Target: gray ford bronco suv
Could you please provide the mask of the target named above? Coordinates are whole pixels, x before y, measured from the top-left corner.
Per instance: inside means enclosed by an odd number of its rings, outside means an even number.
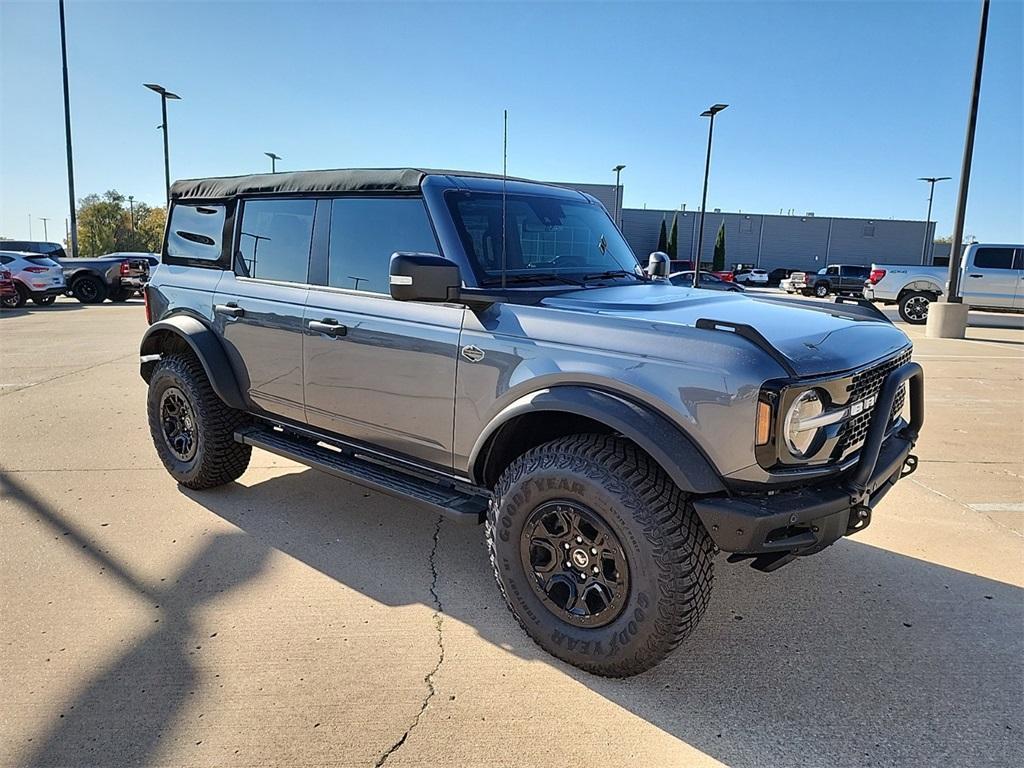
[[[917,465],[911,452],[923,421],[923,376],[908,339],[869,304],[846,298],[832,304],[676,287],[665,280],[666,260],[656,253],[643,268],[597,199],[576,191],[522,180],[451,171],[388,169],[320,171],[178,181],[173,186],[161,268],[145,289],[149,328],[141,344],[141,373],[148,385],[149,424],[157,452],[170,474],[187,488],[204,489],[232,482],[246,470],[252,445],[363,485],[416,501],[458,521],[483,522],[496,579],[513,616],[539,645],[560,659],[599,675],[628,676],[656,665],[695,628],[709,602],[717,553],[768,572],[866,527],[885,492]]]

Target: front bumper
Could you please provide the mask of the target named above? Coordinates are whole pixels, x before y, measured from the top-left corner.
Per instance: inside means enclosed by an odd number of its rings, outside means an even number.
[[[908,362],[889,373],[879,392],[871,422],[856,465],[847,472],[825,483],[758,496],[708,497],[693,501],[695,511],[720,550],[755,558],[754,566],[770,571],[795,557],[817,553],[842,537],[863,529],[870,523],[872,510],[898,480],[916,469],[917,459],[911,453],[923,422],[923,371],[918,363]],[[907,381],[910,386],[910,420],[886,438],[894,400],[899,389]]]

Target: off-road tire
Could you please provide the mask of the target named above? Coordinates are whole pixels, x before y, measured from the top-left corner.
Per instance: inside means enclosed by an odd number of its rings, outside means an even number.
[[[561,438],[534,448],[511,463],[497,482],[485,525],[488,547],[497,583],[512,614],[531,638],[548,653],[591,673],[611,677],[625,677],[643,672],[659,663],[695,629],[707,607],[712,589],[714,546],[688,500],[658,465],[629,441],[611,435],[581,434]],[[619,539],[629,567],[629,591],[621,613],[604,626],[578,627],[562,619],[535,593],[521,558],[520,541],[527,519],[538,506],[554,499],[574,501],[594,511]]]
[[[118,289],[118,290],[111,292],[108,297],[111,302],[118,303],[124,302],[128,300],[134,292],[134,291],[126,289]]]
[[[56,299],[56,296],[51,294],[46,296],[38,297],[33,297],[32,302],[38,306],[49,306],[55,303]]]
[[[903,294],[899,299],[898,304],[898,309],[900,317],[909,324],[916,325],[922,325],[927,322],[928,306],[934,299],[933,295],[924,292],[916,291],[912,291]],[[924,307],[924,314],[922,317],[919,307],[922,298],[928,302]]]
[[[231,482],[243,474],[250,460],[251,446],[234,441],[234,432],[250,420],[244,412],[228,407],[215,393],[200,363],[190,354],[167,355],[157,363],[150,378],[147,402],[148,418],[152,438],[158,454],[167,471],[183,486],[197,490],[212,488]],[[194,456],[188,461],[182,461],[173,453],[165,440],[161,420],[161,396],[170,387],[174,387],[184,394],[195,416],[197,444]]]
[[[107,286],[97,277],[87,275],[78,278],[71,284],[71,293],[80,303],[87,304],[98,304],[103,302],[107,296]]]
[[[814,295],[819,298],[824,298],[828,296],[830,292],[830,287],[828,283],[822,282],[815,285],[813,291]]]

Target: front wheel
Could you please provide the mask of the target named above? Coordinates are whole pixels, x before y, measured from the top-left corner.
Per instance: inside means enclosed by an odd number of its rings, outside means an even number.
[[[158,454],[167,471],[182,485],[197,490],[211,488],[233,481],[243,474],[250,460],[251,447],[234,441],[234,432],[249,419],[245,413],[228,407],[215,393],[200,363],[190,355],[169,355],[158,362],[150,379],[147,403],[149,427]]]
[[[902,319],[909,324],[918,325],[926,324],[929,306],[932,301],[932,296],[922,292],[909,292],[900,297],[898,304],[898,310]]]
[[[3,299],[3,306],[9,308],[20,308],[24,306],[28,298],[28,292],[20,284],[16,283],[15,286],[15,293],[12,295]]]
[[[624,439],[608,435],[582,434],[547,442],[518,458],[506,469],[496,487],[487,522],[488,545],[497,582],[514,617],[537,644],[552,655],[594,674],[615,677],[634,675],[655,666],[696,627],[709,602],[713,579],[713,544],[685,496],[648,456]]]

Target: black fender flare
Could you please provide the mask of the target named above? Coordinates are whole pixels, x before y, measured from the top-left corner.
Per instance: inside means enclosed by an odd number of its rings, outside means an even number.
[[[228,407],[244,410],[246,405],[225,350],[213,331],[199,320],[189,315],[176,315],[157,322],[150,326],[143,338],[140,347],[141,364],[140,373],[147,383],[153,367],[153,361],[146,359],[163,353],[167,333],[178,337],[190,348],[200,362],[216,394]]]
[[[499,437],[501,429],[523,414],[547,411],[574,414],[594,420],[634,442],[662,467],[681,490],[688,493],[703,494],[722,492],[725,488],[718,472],[685,432],[656,411],[617,394],[580,385],[560,385],[526,394],[501,410],[480,434],[470,455],[469,468],[474,482],[480,483],[485,476],[494,438]]]

